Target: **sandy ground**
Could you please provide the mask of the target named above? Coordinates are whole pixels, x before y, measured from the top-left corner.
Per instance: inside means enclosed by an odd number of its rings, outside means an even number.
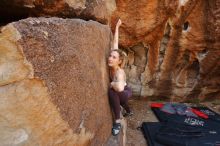
[[[147,146],[147,143],[141,131],[137,129],[140,125],[141,127],[142,122],[154,122],[158,121],[157,119],[151,110],[149,106],[151,102],[146,100],[147,99],[143,99],[139,100],[130,100],[129,103],[130,107],[131,107],[134,113],[134,115],[126,118],[127,120],[127,141],[126,146]],[[219,113],[220,113],[220,106],[219,102],[207,102],[203,103],[200,103],[200,105],[204,105]],[[157,102],[156,100],[155,102]],[[198,105],[197,103],[196,105]]]

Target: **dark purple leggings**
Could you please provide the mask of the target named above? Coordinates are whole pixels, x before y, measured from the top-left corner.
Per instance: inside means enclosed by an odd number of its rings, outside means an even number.
[[[128,105],[128,97],[129,99],[132,95],[132,92],[130,88],[127,86],[125,86],[124,91],[120,92],[115,91],[114,89],[110,88],[108,94],[109,94],[109,98],[112,109],[113,107],[114,116],[115,114],[115,119],[120,119],[120,105],[127,111],[125,112],[130,112],[130,109]]]

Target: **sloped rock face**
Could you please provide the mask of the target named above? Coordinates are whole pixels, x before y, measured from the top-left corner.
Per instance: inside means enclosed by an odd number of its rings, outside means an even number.
[[[81,18],[85,20],[89,20],[90,19],[95,20],[99,22],[107,24],[109,21],[112,13],[116,8],[115,1],[113,0],[59,0],[3,0],[0,5],[0,14],[2,18],[9,19],[8,21],[10,21],[10,19],[16,19],[16,17],[21,18],[30,17],[30,16],[34,17],[45,16],[55,16],[67,18],[67,17],[76,18]]]
[[[198,98],[203,99],[207,99],[220,98],[219,94],[220,92],[220,46],[219,42],[220,38],[220,33],[219,26],[220,28],[219,20],[219,16],[217,16],[216,12],[219,8],[219,1],[214,0],[210,1],[200,0],[196,4],[192,11],[186,19],[183,25],[181,37],[179,40],[180,49],[179,47],[178,57],[175,64],[173,81],[175,86],[173,89],[173,94],[177,97],[186,97],[187,100]],[[186,27],[188,23],[188,29]]]
[[[93,21],[87,22],[79,19],[73,20],[69,19],[51,18],[31,18],[17,22],[4,26],[0,35],[0,75],[0,113],[1,117],[0,128],[0,137],[1,144],[8,145],[91,145],[100,145],[105,144],[110,135],[112,119],[108,102],[107,91],[108,80],[106,62],[106,57],[110,44],[110,31],[109,27]]]
[[[122,0],[118,0],[117,2],[116,0],[117,10],[113,13],[112,18],[112,22],[113,24],[118,20],[116,19],[121,18],[123,21],[122,27],[120,29],[120,45],[124,47],[130,47],[136,45],[141,42],[144,42],[153,43],[157,41],[163,36],[163,33],[166,22],[170,16],[172,16],[175,12],[177,8],[177,4],[178,4],[176,0],[166,0],[168,1],[160,0],[150,1],[142,0],[136,1]],[[111,25],[114,27],[116,25]]]
[[[181,0],[177,1],[168,0],[144,1],[133,1],[121,0],[116,2],[117,8],[112,17],[112,26],[114,26],[116,19],[120,17],[123,23],[120,29],[120,46],[128,52],[128,65],[126,69],[128,77],[128,81],[134,92],[134,95],[144,97],[149,96],[168,97],[176,100],[201,99],[214,97],[218,97],[220,91],[219,56],[220,51],[219,40],[219,1],[215,0],[208,1],[202,0],[195,0],[185,1]]]

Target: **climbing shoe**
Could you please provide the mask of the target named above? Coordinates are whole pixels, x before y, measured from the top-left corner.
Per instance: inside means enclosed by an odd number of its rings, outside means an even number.
[[[121,128],[121,124],[119,123],[114,123],[112,129],[112,135],[115,136],[119,134]]]

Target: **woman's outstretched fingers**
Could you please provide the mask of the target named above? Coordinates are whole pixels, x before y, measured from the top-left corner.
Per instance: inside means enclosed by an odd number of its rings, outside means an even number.
[[[117,23],[118,28],[122,23],[121,19],[119,19]]]

